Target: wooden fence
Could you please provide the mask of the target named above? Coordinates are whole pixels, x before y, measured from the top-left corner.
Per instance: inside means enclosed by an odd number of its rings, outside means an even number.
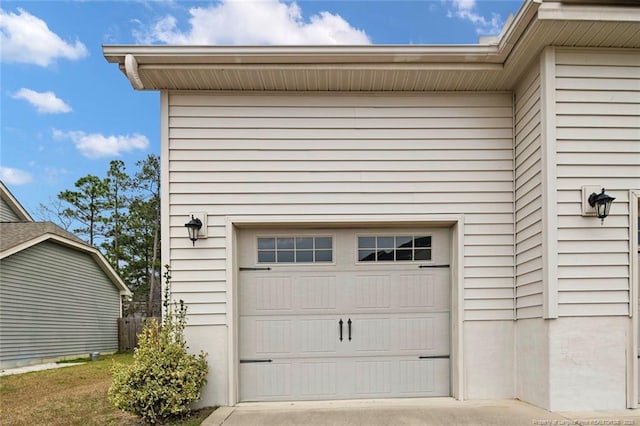
[[[124,352],[129,352],[134,350],[138,343],[138,335],[142,330],[144,323],[148,318],[118,318],[118,331],[119,351]],[[161,318],[154,318],[160,323]]]

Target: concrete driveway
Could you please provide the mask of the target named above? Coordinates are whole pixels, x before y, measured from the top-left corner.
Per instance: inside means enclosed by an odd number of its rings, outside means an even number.
[[[333,401],[320,402],[244,403],[234,407],[220,407],[201,425],[206,426],[248,426],[252,425],[271,426],[296,425],[366,425],[370,426],[405,425],[485,425],[489,426],[546,425],[552,426],[561,425],[640,425],[640,410],[628,410],[593,412],[553,413],[516,400],[460,401],[450,398],[417,398],[413,399]]]

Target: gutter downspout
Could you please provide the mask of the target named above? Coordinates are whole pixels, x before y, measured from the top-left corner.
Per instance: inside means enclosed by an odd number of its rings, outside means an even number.
[[[140,90],[144,90],[144,85],[139,75],[138,70],[138,63],[134,55],[130,54],[126,54],[124,64],[126,74],[134,89]]]

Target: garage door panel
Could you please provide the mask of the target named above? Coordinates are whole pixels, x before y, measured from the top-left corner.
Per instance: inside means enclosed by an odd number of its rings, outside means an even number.
[[[240,401],[304,400],[416,396],[450,396],[449,359],[450,347],[450,280],[448,268],[420,268],[420,262],[357,262],[357,230],[343,229],[318,231],[324,236],[333,235],[334,263],[320,264],[279,264],[263,265],[254,263],[257,235],[279,235],[272,228],[266,232],[255,230],[242,230],[239,238],[241,252],[245,243],[255,252],[240,254],[247,268],[239,272],[239,302]],[[440,229],[426,233],[434,236],[433,258],[443,266],[448,262],[448,244],[445,231]],[[288,229],[283,235],[296,234],[295,230]],[[427,231],[422,231],[405,235],[423,235]],[[313,231],[306,229],[301,234],[312,235]],[[396,233],[382,230],[381,234]]]
[[[327,274],[319,276],[309,276],[291,272],[287,275],[273,272],[241,272],[240,276],[239,295],[239,306],[243,315],[253,315],[312,314],[325,312],[329,313],[336,312],[340,307],[338,294],[338,286],[336,274]]]
[[[449,383],[449,359],[408,359],[398,361],[397,378],[397,394],[404,396],[447,396],[450,394]]]
[[[353,372],[346,391],[351,393],[359,398],[366,398],[426,396],[450,396],[449,379],[449,359],[422,359],[403,357],[379,357],[375,359],[367,358],[357,358],[351,359],[346,362],[347,369]]]
[[[373,396],[386,396],[391,394],[393,390],[393,366],[391,360],[369,359],[353,361],[354,380],[355,384],[353,391],[354,394],[360,397]]]
[[[339,334],[337,320],[333,319],[315,318],[301,319],[296,323],[294,339],[295,352],[302,355],[307,354],[314,354],[316,355],[320,353],[329,355],[337,353],[339,341]]]
[[[240,396],[241,400],[250,401],[283,399],[289,399],[293,398],[291,383],[292,362],[283,361],[279,363],[245,363],[240,365],[239,373],[240,377]]]
[[[280,319],[272,317],[259,317],[252,318],[248,321],[243,321],[240,328],[241,357],[256,355],[292,354],[292,338],[294,321],[287,319]]]
[[[401,351],[405,351],[418,352],[423,355],[449,355],[449,334],[448,329],[449,315],[443,313],[429,316],[414,317],[406,318],[398,318],[394,328],[397,330],[397,342],[395,346]]]
[[[419,314],[412,313],[387,315],[383,316],[374,314],[349,316],[352,321],[352,338],[351,342],[354,346],[358,356],[402,355],[413,354],[417,356],[444,356],[449,355],[449,313],[444,311],[439,313]]]
[[[352,287],[350,291],[354,300],[350,305],[356,310],[364,310],[380,308],[391,308],[391,303],[390,296],[391,292],[390,288],[391,278],[388,274],[378,274],[376,275],[368,274],[366,275],[356,275],[353,279]]]
[[[338,393],[337,387],[338,383],[339,366],[336,362],[320,361],[302,361],[297,366],[294,380],[296,393],[306,399],[316,399],[320,397],[329,398],[335,397]]]
[[[370,312],[403,312],[446,311],[450,310],[450,292],[448,274],[448,270],[433,272],[418,271],[401,274],[396,271],[383,271],[376,274],[351,274],[347,273],[342,277],[340,286],[348,311],[361,313]]]
[[[409,310],[417,308],[422,310],[439,309],[443,309],[448,310],[450,301],[450,289],[448,277],[448,270],[444,270],[436,273],[408,274],[404,274],[399,277],[396,290],[397,300],[397,307],[401,310]]]
[[[296,305],[301,312],[315,311],[322,310],[335,311],[337,307],[336,300],[336,275],[310,276],[303,275],[294,279],[294,290]]]
[[[265,314],[270,313],[279,314],[291,312],[293,307],[292,284],[292,278],[290,275],[258,274],[243,274],[241,275],[248,275],[247,278],[243,279],[239,288],[239,292],[240,308],[243,313],[252,314]]]
[[[391,318],[383,316],[378,316],[372,318],[354,317],[352,324],[352,342],[358,355],[362,355],[368,353],[389,352],[391,349],[391,332],[392,322]]]

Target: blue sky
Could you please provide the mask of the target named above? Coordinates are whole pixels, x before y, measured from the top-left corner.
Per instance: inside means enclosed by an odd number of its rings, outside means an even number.
[[[77,179],[90,173],[103,177],[111,160],[122,159],[133,173],[135,162],[152,153],[159,154],[159,97],[157,92],[136,92],[115,66],[106,62],[101,53],[102,44],[222,44],[226,45],[307,44],[476,44],[481,35],[497,35],[509,14],[516,14],[523,0],[490,0],[338,1],[231,0],[206,2],[176,1],[25,1],[15,2],[4,0],[0,7],[0,109],[0,178],[27,209],[39,220],[38,207],[40,203],[49,204],[61,190],[71,189]]]

